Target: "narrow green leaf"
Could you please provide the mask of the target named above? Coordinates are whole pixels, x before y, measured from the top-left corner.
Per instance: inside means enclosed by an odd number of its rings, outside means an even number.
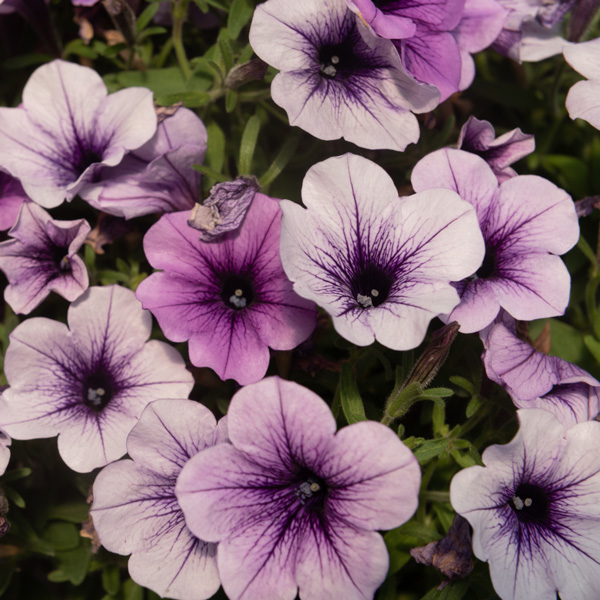
[[[190,108],[200,107],[206,105],[211,101],[211,97],[209,93],[204,91],[197,90],[195,91],[183,91],[175,93],[160,95],[155,97],[155,103],[162,106],[170,106],[178,102],[183,102],[184,106]]]
[[[261,125],[259,115],[253,115],[246,124],[242,137],[240,147],[240,153],[238,169],[240,175],[251,174],[252,161]]]
[[[213,179],[219,183],[224,182],[229,180],[229,177],[223,175],[204,165],[193,165],[194,170],[198,171],[203,174]]]
[[[425,464],[449,448],[449,440],[446,438],[437,439],[427,440],[420,445],[414,450],[414,454],[421,465]]]
[[[114,565],[108,565],[102,572],[102,582],[104,590],[110,595],[115,595],[119,592],[120,586],[120,572],[118,567]]]
[[[294,136],[287,139],[281,148],[277,156],[267,170],[259,180],[261,187],[265,188],[271,184],[279,175],[287,165],[295,153],[299,143],[299,137]]]
[[[137,19],[136,24],[136,31],[138,34],[144,29],[145,29],[152,20],[159,8],[159,3],[151,3],[144,9]]]
[[[340,379],[340,397],[342,409],[348,423],[352,424],[357,422],[366,420],[364,408],[360,393],[355,381],[353,371],[351,367],[348,363],[344,363],[341,368]]]
[[[48,512],[46,517],[50,520],[59,520],[74,523],[82,523],[88,518],[90,506],[84,502],[72,502],[53,506]]]
[[[249,0],[234,0],[229,11],[227,26],[231,39],[236,40],[244,27],[250,19],[254,10],[254,4]]]
[[[26,505],[24,500],[18,492],[9,486],[3,486],[3,490],[9,502],[20,508],[25,509]]]
[[[430,388],[422,391],[421,396],[428,398],[446,398],[450,397],[454,395],[454,391],[449,388],[438,387],[440,388]]]
[[[434,434],[439,434],[443,428],[445,424],[445,406],[444,402],[434,403],[432,415],[432,420],[433,430]]]
[[[17,480],[22,479],[30,475],[33,471],[29,468],[25,467],[26,468],[22,468],[16,469],[9,471],[4,474],[2,479],[3,483],[6,483]]]
[[[225,104],[226,112],[229,113],[233,112],[237,106],[238,96],[237,92],[231,90],[227,90],[225,97]]]
[[[466,417],[469,418],[479,409],[483,402],[482,398],[478,395],[473,395],[466,407]]]
[[[124,600],[143,600],[144,596],[144,589],[137,584],[133,580],[129,579],[123,583],[123,596]]]
[[[223,131],[215,121],[212,121],[207,124],[207,132],[208,136],[207,149],[205,160],[206,165],[212,169],[217,173],[221,173],[223,168],[225,157],[225,137]]]
[[[427,593],[421,600],[462,600],[468,590],[470,584],[470,580],[462,580],[451,582],[440,591],[434,588]]]
[[[472,383],[472,382],[463,377],[459,376],[450,376],[450,382],[462,388],[468,392],[472,395],[476,392]]]

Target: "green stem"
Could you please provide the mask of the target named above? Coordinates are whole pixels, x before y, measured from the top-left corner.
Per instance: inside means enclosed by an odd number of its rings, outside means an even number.
[[[174,50],[180,67],[186,80],[191,79],[192,71],[189,64],[183,43],[183,27],[187,14],[187,0],[174,0],[172,13],[173,17],[173,22],[172,37]]]

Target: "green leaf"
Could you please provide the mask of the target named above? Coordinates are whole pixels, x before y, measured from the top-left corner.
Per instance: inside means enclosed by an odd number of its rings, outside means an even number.
[[[287,165],[295,153],[299,143],[299,137],[294,136],[287,139],[281,148],[277,156],[267,170],[259,180],[260,185],[265,188],[271,184],[279,175]]]
[[[340,398],[343,411],[347,421],[350,424],[366,420],[366,417],[362,400],[354,378],[354,374],[352,368],[347,362],[341,365],[340,382]]]
[[[468,392],[472,395],[476,392],[472,383],[472,382],[463,377],[459,376],[450,376],[450,382],[462,388]]]
[[[591,335],[585,335],[584,338],[584,342],[589,351],[590,351],[598,363],[600,364],[600,342]]]
[[[137,584],[133,580],[129,579],[123,584],[123,600],[144,600],[144,589]]]
[[[439,592],[435,587],[427,593],[421,600],[462,600],[468,590],[470,584],[470,580],[462,580],[452,582],[447,585]]]
[[[223,131],[215,121],[211,121],[207,126],[207,132],[208,136],[207,149],[205,160],[206,164],[217,173],[221,173],[223,168],[225,157],[225,137]]]
[[[440,388],[430,388],[422,391],[420,395],[423,397],[430,399],[433,398],[446,398],[450,397],[454,395],[454,391],[449,388],[438,387]]]
[[[244,27],[250,19],[254,10],[254,4],[249,0],[233,0],[229,13],[227,27],[232,40],[236,40]]]
[[[426,440],[414,450],[414,454],[420,464],[425,464],[449,448],[449,441],[446,437],[439,439]]]
[[[73,524],[61,521],[52,522],[51,521],[42,534],[42,538],[51,544],[56,551],[65,551],[74,549],[79,546],[80,538],[77,528]]]
[[[159,2],[149,4],[138,17],[136,23],[136,31],[138,34],[149,25],[159,8]]]
[[[217,182],[221,183],[229,180],[229,177],[223,175],[204,165],[193,165],[194,170],[196,170],[205,175],[213,179]]]
[[[18,492],[9,486],[3,486],[3,490],[9,502],[20,508],[25,509],[26,505],[24,500]]]
[[[163,106],[169,106],[183,101],[184,106],[188,108],[194,108],[203,106],[207,104],[211,101],[211,97],[208,92],[197,90],[199,91],[182,91],[180,92],[156,96],[155,99],[156,104]]]
[[[587,191],[589,182],[589,169],[585,162],[580,158],[568,155],[546,155],[541,158],[541,165],[557,179],[560,186],[565,188],[575,197],[584,197]]]
[[[466,417],[469,418],[479,409],[483,402],[483,399],[478,395],[473,395],[466,407]]]
[[[2,479],[2,483],[7,483],[13,481],[19,480],[29,476],[32,472],[31,468],[21,468],[12,470],[5,473]]]
[[[229,113],[233,112],[237,106],[238,96],[237,92],[231,90],[227,90],[225,97],[225,104],[226,112]]]
[[[114,596],[119,592],[120,586],[120,571],[118,567],[114,565],[108,565],[102,572],[102,582],[104,590],[109,594]]]
[[[49,55],[41,53],[31,53],[9,58],[2,63],[2,68],[6,70],[18,70],[33,66],[40,65],[52,61],[53,57]]]
[[[91,545],[89,541],[80,537],[81,543],[76,549],[66,551],[56,552],[56,557],[58,560],[58,568],[47,576],[50,581],[68,581],[76,586],[81,584],[85,578],[90,560],[91,556]]]
[[[90,506],[84,502],[73,502],[54,506],[48,511],[47,518],[50,520],[58,520],[78,524],[83,522],[88,518]]]
[[[433,429],[434,434],[439,434],[444,427],[445,423],[445,404],[442,402],[438,403],[435,403],[433,407],[432,417],[432,421]]]
[[[91,59],[95,59],[98,58],[98,54],[96,50],[91,47],[84,44],[83,40],[78,38],[73,40],[65,45],[63,52],[63,58],[67,59],[66,58],[71,55],[76,55]]]
[[[252,162],[253,157],[260,129],[260,118],[255,114],[247,121],[242,137],[240,147],[240,153],[238,169],[240,175],[251,174]]]

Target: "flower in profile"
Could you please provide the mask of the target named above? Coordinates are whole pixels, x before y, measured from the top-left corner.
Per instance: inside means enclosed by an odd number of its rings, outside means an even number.
[[[127,439],[127,451],[132,460],[128,459],[112,463],[103,469],[94,482],[91,514],[96,531],[103,546],[112,552],[131,556],[128,563],[128,570],[133,580],[140,585],[151,589],[162,596],[178,600],[203,600],[212,596],[220,586],[216,562],[216,544],[204,542],[193,535],[186,526],[183,514],[175,495],[175,486],[179,473],[189,459],[206,448],[227,440],[225,418],[218,423],[212,413],[198,402],[180,399],[155,400],[146,407]]]
[[[14,225],[20,210],[22,204],[29,200],[22,187],[19,180],[0,170],[0,230],[4,230],[8,229]]]
[[[298,590],[301,598],[341,598],[352,600],[371,598],[384,579],[388,568],[388,556],[383,539],[376,530],[394,528],[407,521],[417,508],[421,470],[414,456],[392,431],[379,423],[364,421],[345,427],[336,434],[336,423],[330,409],[316,394],[297,384],[272,377],[238,391],[229,405],[227,425],[231,444],[219,444],[197,454],[184,467],[176,484],[176,494],[190,530],[200,538],[219,543],[217,561],[223,588],[230,599],[295,598]]]
[[[178,108],[174,114],[161,121],[153,138],[141,147],[127,154],[118,166],[101,169],[97,184],[86,188],[85,199],[98,210],[128,219],[152,213],[178,211],[192,208],[198,199],[201,176],[192,166],[203,162],[206,150],[207,134],[204,124],[190,109]]]
[[[492,169],[500,182],[518,175],[509,165],[532,153],[535,149],[535,143],[534,136],[530,134],[524,134],[519,128],[509,131],[495,139],[495,129],[490,122],[470,116],[460,132],[457,147],[462,150],[476,154],[484,159]]]
[[[192,210],[188,223],[189,226],[199,230],[201,234],[200,239],[205,242],[213,241],[228,231],[234,231],[240,227],[255,195],[259,191],[260,187],[255,177],[251,176],[240,176],[233,181],[220,183],[211,188],[210,195],[202,204],[196,204]]]
[[[463,333],[477,332],[491,324],[502,307],[515,319],[530,320],[563,314],[568,302],[570,290],[570,276],[559,255],[568,251],[579,239],[579,225],[573,201],[567,193],[550,182],[538,176],[515,176],[500,184],[490,166],[478,156],[457,149],[442,149],[426,156],[414,167],[411,181],[416,192],[439,188],[454,190],[475,207],[485,242],[485,258],[474,276],[466,278],[457,285],[461,298],[460,304],[448,315],[448,321],[459,321]]]
[[[600,382],[579,367],[555,356],[550,356],[538,351],[517,337],[515,322],[504,314],[487,334],[485,341],[484,364],[489,378],[505,388],[518,408],[539,408],[550,411],[567,427],[579,422],[590,420],[596,417],[600,411]]]
[[[413,349],[422,342],[431,319],[452,309],[460,299],[450,283],[472,274],[481,264],[484,248],[474,210],[454,194],[441,189],[399,199],[393,182],[384,170],[371,161],[356,155],[347,154],[326,160],[310,168],[303,182],[302,194],[307,210],[289,201],[280,202],[284,214],[281,243],[282,263],[298,294],[315,302],[332,315],[334,327],[340,335],[357,345],[369,345],[376,339],[385,346],[397,350]]]
[[[187,396],[193,386],[193,378],[187,370],[180,355],[166,343],[147,340],[151,332],[152,316],[143,310],[131,290],[114,286],[92,287],[69,307],[67,319],[69,326],[46,318],[30,318],[12,330],[4,365],[5,372],[10,388],[4,391],[0,400],[0,427],[14,439],[34,439],[58,435],[58,452],[68,466],[77,472],[87,472],[120,458],[126,451],[126,438],[145,406],[154,399]]]
[[[281,71],[272,82],[271,92],[274,102],[285,109],[292,125],[300,127],[316,137],[327,140],[343,138],[364,148],[404,150],[408,144],[419,140],[419,129],[417,119],[410,111],[421,113],[431,110],[439,103],[439,92],[432,86],[419,84],[406,72],[391,41],[376,36],[362,24],[343,0],[305,0],[292,5],[286,0],[269,0],[256,8],[250,31],[250,42],[258,57]]]
[[[44,209],[34,203],[28,202],[22,206],[16,223],[9,232],[11,239],[0,243],[0,268],[5,274],[9,282],[4,293],[5,300],[17,314],[28,314],[35,308],[53,291],[70,301],[74,301],[85,292],[89,284],[87,268],[77,252],[84,243],[91,228],[85,219],[73,221],[60,221],[52,219]]]
[[[586,77],[588,81],[579,81],[569,89],[566,101],[566,107],[572,119],[581,118],[600,130],[600,102],[599,98],[600,84],[600,42],[600,38],[578,44],[574,44],[564,48],[563,53],[565,59],[577,72]]]
[[[473,528],[473,551],[480,560],[489,561],[492,582],[497,593],[504,600],[535,598],[539,600],[555,600],[558,593],[562,599],[595,600],[600,588],[600,522],[598,518],[600,501],[600,423],[592,421],[577,424],[569,428],[560,423],[552,413],[538,409],[522,409],[518,411],[520,431],[509,444],[490,446],[482,455],[484,466],[469,467],[455,475],[450,485],[450,499],[455,511],[468,520]]]
[[[175,342],[189,341],[190,360],[194,365],[211,367],[222,379],[232,378],[242,385],[260,380],[268,369],[270,347],[276,350],[291,350],[309,337],[316,325],[314,304],[296,296],[282,268],[279,252],[281,213],[277,201],[257,192],[240,229],[224,234],[215,242],[206,243],[199,240],[198,231],[186,224],[191,211],[166,214],[149,230],[144,239],[144,250],[151,265],[162,272],[152,274],[138,286],[137,295],[144,307],[152,311],[166,337]]]
[[[474,76],[474,64],[470,54],[480,51],[492,44],[500,31],[506,18],[506,10],[495,0],[440,0],[434,2],[406,2],[402,0],[346,0],[349,7],[354,12],[380,36],[393,40],[406,70],[417,80],[436,86],[440,92],[442,101],[458,90],[466,89],[471,83]]]
[[[37,203],[47,208],[57,207],[65,200],[69,201],[78,193],[84,194],[84,186],[94,180],[102,166],[116,166],[127,151],[138,148],[152,137],[156,130],[156,119],[151,92],[144,88],[128,88],[109,95],[101,76],[92,69],[60,60],[55,60],[38,68],[31,76],[23,91],[23,106],[18,108],[0,108],[0,167],[19,179],[28,196]]]

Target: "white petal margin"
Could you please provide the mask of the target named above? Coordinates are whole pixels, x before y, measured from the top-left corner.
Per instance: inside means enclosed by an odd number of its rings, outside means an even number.
[[[107,466],[97,477],[94,486],[94,501],[91,514],[102,545],[113,552],[131,555],[128,565],[130,575],[137,583],[173,600],[204,600],[215,594],[220,584],[216,563],[216,545],[200,540],[189,531],[174,492],[177,476],[186,462],[199,451],[224,439],[219,439],[216,420],[207,408],[191,400],[175,399],[153,401],[145,410],[128,438],[128,450],[134,460],[124,460]]]
[[[566,428],[549,412],[537,409],[521,409],[518,414],[521,427],[516,437],[507,445],[489,447],[481,456],[486,467],[470,467],[458,473],[451,482],[450,493],[452,505],[473,526],[473,551],[479,559],[489,561],[493,586],[502,600],[555,600],[557,592],[563,600],[596,600],[600,584],[600,452],[600,423],[592,421]],[[531,481],[540,482],[549,489],[557,490],[551,504],[551,526],[520,525],[505,493],[519,481],[524,470]]]

